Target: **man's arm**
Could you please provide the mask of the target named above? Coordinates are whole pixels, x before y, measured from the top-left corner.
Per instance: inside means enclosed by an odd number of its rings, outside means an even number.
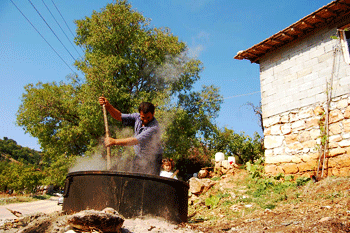
[[[116,145],[121,146],[130,146],[138,144],[139,142],[136,138],[132,137],[120,139],[115,139],[110,137],[106,137],[105,140],[105,145],[108,146]]]
[[[119,121],[122,121],[121,114],[122,116],[121,112],[112,106],[105,97],[99,97],[99,102],[101,106],[104,105],[105,105],[106,110],[108,111],[113,118]]]

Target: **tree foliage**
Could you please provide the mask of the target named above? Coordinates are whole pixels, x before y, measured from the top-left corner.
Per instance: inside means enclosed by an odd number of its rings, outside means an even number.
[[[76,77],[71,77],[71,82],[67,84],[62,82],[58,84],[54,83],[27,85],[17,117],[17,123],[33,136],[37,138],[44,152],[52,156],[66,153],[70,155],[82,155],[88,148],[97,144],[99,138],[104,135],[104,129],[102,112],[97,100],[99,96],[103,95],[122,112],[130,113],[135,111],[140,102],[145,101],[153,102],[160,109],[174,97],[191,89],[194,82],[199,79],[199,73],[202,68],[201,61],[186,56],[187,46],[182,42],[167,29],[151,28],[148,20],[139,13],[131,9],[131,5],[124,1],[118,1],[114,4],[109,4],[99,12],[93,11],[92,16],[76,21],[77,29],[76,43],[85,49],[85,56],[75,64],[83,73],[85,78],[81,81]],[[118,124],[113,120],[109,118],[110,125]]]
[[[11,189],[17,191],[22,191],[33,192],[40,183],[44,176],[43,172],[40,170],[40,166],[42,159],[41,153],[32,149],[18,145],[16,141],[4,137],[3,141],[0,138],[0,191],[5,191]]]
[[[56,187],[63,187],[68,170],[72,163],[74,157],[62,156],[57,156],[53,158],[45,155],[41,152],[18,145],[16,141],[4,137],[3,141],[0,138],[0,191],[6,191],[11,190],[19,192],[35,192],[38,186],[45,185],[53,185]]]
[[[193,86],[200,78],[200,73],[204,67],[198,59],[189,57],[187,45],[171,33],[170,29],[151,27],[149,19],[133,9],[127,1],[118,0],[114,3],[106,5],[100,12],[94,11],[92,15],[75,21],[77,25],[75,43],[83,48],[85,52],[84,57],[74,63],[83,74],[83,78],[73,75],[68,76],[69,82],[28,84],[22,97],[22,103],[17,114],[17,124],[34,137],[38,139],[44,154],[43,163],[47,177],[43,182],[47,182],[62,185],[68,166],[73,160],[72,156],[87,155],[97,147],[100,140],[105,134],[102,110],[97,101],[99,96],[104,95],[110,103],[123,113],[135,112],[140,102],[145,101],[154,103],[157,108],[156,117],[163,126],[164,157],[171,157],[189,167],[197,168],[209,163],[215,152],[222,151],[230,155],[236,155],[244,161],[252,160],[261,153],[254,139],[243,135],[234,134],[233,130],[218,128],[215,121],[223,100],[216,86],[204,86],[200,91],[193,91]],[[121,124],[108,116],[110,126],[110,135],[115,137]]]
[[[6,137],[4,137],[2,141],[0,138],[0,161],[15,161],[20,162],[26,164],[32,164],[39,165],[41,158],[42,157],[40,152],[34,150],[27,147],[23,147],[17,144],[17,142],[13,140]]]

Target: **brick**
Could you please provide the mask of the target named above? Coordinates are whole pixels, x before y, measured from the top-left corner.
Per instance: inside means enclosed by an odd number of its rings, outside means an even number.
[[[300,130],[305,129],[305,120],[300,120],[298,121],[297,121],[293,123],[292,124],[292,129],[295,130]]]
[[[315,170],[315,169],[317,166],[317,160],[309,160],[311,161],[306,161],[308,162],[298,164],[298,168],[300,172],[311,171]]]
[[[284,136],[266,136],[264,140],[264,144],[265,148],[269,149],[279,147],[282,145],[284,138]]]
[[[302,131],[298,136],[298,141],[302,143],[306,141],[309,141],[311,139],[310,132],[308,131]]]
[[[337,149],[333,149],[329,150],[329,157],[332,157],[343,154],[347,151],[343,148],[335,148]]]
[[[292,133],[291,132],[291,124],[287,123],[288,124],[284,124],[281,128],[281,132],[285,135]]]
[[[292,158],[292,162],[295,163],[301,163],[302,161],[302,159],[301,158],[297,156],[293,156]]]
[[[315,145],[317,145],[315,140],[310,140],[302,143],[303,148],[312,148],[317,146]]]
[[[288,114],[285,114],[281,116],[281,123],[288,123],[289,122],[289,118]]]
[[[278,174],[277,171],[277,166],[275,165],[265,165],[264,170],[265,168],[265,173],[273,175],[277,175]]]
[[[338,122],[343,119],[344,119],[344,117],[340,110],[338,109],[336,109],[332,111],[329,114],[329,123],[333,123]]]
[[[338,146],[338,142],[329,142],[328,147],[330,149],[338,148],[339,144]]]
[[[339,176],[345,177],[350,176],[350,167],[343,167],[339,169]]]
[[[297,77],[299,78],[303,77],[312,73],[312,68],[310,67],[306,68],[304,68],[304,69],[298,72],[297,73]]]
[[[294,150],[300,150],[304,147],[303,146],[301,143],[297,142],[298,143],[289,144],[287,145],[289,149]]]
[[[305,146],[302,150],[303,153],[308,153],[310,150],[310,148],[306,147]]]
[[[321,130],[319,129],[314,129],[310,131],[310,135],[311,139],[315,140],[316,139],[319,137],[320,137],[321,133]]]
[[[306,128],[310,128],[314,127],[319,126],[319,119],[315,117],[311,118],[306,120]]]
[[[318,61],[318,63],[323,63],[323,62],[325,63],[329,60],[333,59],[333,52],[330,52],[326,53],[322,55],[317,57]],[[324,64],[325,66],[327,65],[328,67],[328,64]]]
[[[339,176],[339,170],[336,168],[330,168],[332,169],[328,169],[330,173],[330,175],[335,176]]]
[[[328,161],[335,160],[338,165],[338,167],[349,167],[350,165],[350,154],[346,154],[342,155],[328,159],[330,160]]]
[[[273,156],[274,155],[274,151],[271,149],[265,149],[264,156],[265,154],[265,157]]]
[[[338,123],[333,124],[329,125],[329,129],[330,135],[336,135],[342,133],[342,128],[340,124]]]
[[[294,156],[286,155],[279,155],[281,156],[277,156],[269,157],[265,158],[265,163],[268,164],[276,164],[281,163],[292,162]]]
[[[339,142],[343,139],[341,135],[334,135],[329,137],[329,142]]]
[[[343,140],[339,142],[339,146],[344,147],[349,147],[350,145],[350,140]]]
[[[317,116],[319,116],[323,114],[325,112],[323,107],[319,106],[317,106],[314,110],[314,114]]]
[[[342,109],[348,106],[348,100],[347,99],[343,99],[339,101],[338,100],[336,107],[340,109]]]
[[[279,124],[271,126],[271,134],[274,135],[281,135],[282,133],[281,129],[281,125]]]
[[[350,119],[350,106],[346,107],[344,114],[344,118],[348,119],[349,117]]]
[[[290,122],[294,122],[298,120],[299,120],[299,118],[297,114],[295,113],[291,113],[289,117],[290,117]]]
[[[286,163],[288,164],[284,164],[282,167],[283,170],[285,174],[294,174],[298,173],[299,169],[297,165],[294,163]]]
[[[307,109],[302,111],[299,113],[299,118],[302,119],[309,118],[313,116],[313,110],[311,109]]]
[[[344,131],[346,132],[350,132],[350,119],[347,119],[342,122],[343,123]]]
[[[267,119],[264,119],[264,127],[268,127],[276,124],[280,122],[280,116],[278,115],[274,116],[273,116]]]
[[[288,144],[296,143],[298,140],[298,135],[296,134],[289,134],[291,135],[286,135],[285,138],[285,142]]]
[[[284,147],[280,147],[278,148],[274,148],[273,150],[275,157],[277,155],[281,155],[285,153]]]
[[[306,154],[305,154],[302,156],[302,160],[305,162],[312,160],[317,160],[319,157],[319,153],[308,153]]]
[[[264,136],[268,136],[271,135],[271,128],[269,128],[265,127],[264,130]]]

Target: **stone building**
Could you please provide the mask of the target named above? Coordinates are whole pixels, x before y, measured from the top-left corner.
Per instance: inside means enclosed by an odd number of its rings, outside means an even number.
[[[280,173],[310,176],[308,175],[331,176],[350,176],[350,58],[349,54],[350,30],[350,4],[350,0],[335,0],[267,39],[243,51],[238,52],[234,59],[246,59],[260,65],[261,100],[262,108],[264,131],[265,161],[265,172],[274,175]]]

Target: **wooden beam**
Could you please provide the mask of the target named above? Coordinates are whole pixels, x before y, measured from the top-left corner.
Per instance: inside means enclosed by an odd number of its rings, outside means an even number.
[[[302,24],[302,25],[306,25],[307,27],[314,28],[312,24],[308,23],[303,21]]]
[[[325,19],[324,18],[319,16],[315,14],[315,15],[312,16],[313,19],[315,19],[319,20],[323,22],[325,22]]]
[[[292,31],[294,31],[298,33],[303,33],[303,31],[297,28],[293,27],[289,29]]]
[[[332,15],[334,16],[338,15],[335,13],[333,13],[335,12],[329,9],[326,9],[323,11],[328,12]]]
[[[280,43],[284,42],[283,41],[275,38],[272,38],[269,40],[274,41]]]
[[[292,39],[294,39],[294,37],[290,35],[289,34],[284,32],[283,34],[282,32],[282,35],[288,37]]]
[[[350,7],[350,0],[347,1],[349,2],[339,2],[337,3],[347,8],[348,10]]]

